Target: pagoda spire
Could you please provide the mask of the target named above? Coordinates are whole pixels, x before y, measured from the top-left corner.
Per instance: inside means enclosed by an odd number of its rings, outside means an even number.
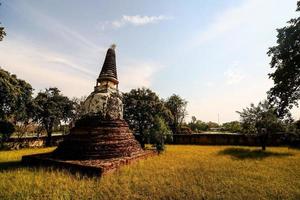
[[[116,45],[113,44],[107,51],[104,63],[102,67],[101,71],[97,80],[98,83],[100,83],[103,81],[110,81],[117,85],[119,82],[117,78],[116,60],[115,49]]]

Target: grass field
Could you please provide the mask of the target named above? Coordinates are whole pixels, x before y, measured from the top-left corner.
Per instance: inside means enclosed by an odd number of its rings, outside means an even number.
[[[0,199],[300,199],[300,151],[281,147],[267,148],[267,152],[263,153],[252,147],[208,146],[167,146],[167,151],[161,155],[126,166],[115,172],[100,178],[82,178],[78,175],[72,175],[67,172],[48,168],[29,168],[21,166],[19,162],[22,155],[53,151],[53,148],[35,149],[27,149],[15,151],[0,151]]]

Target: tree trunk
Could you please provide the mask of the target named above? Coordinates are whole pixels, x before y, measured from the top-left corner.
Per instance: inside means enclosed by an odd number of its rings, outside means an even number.
[[[54,122],[54,120],[50,120],[48,124],[47,123],[46,128],[47,133],[46,144],[44,144],[48,147],[52,146],[52,134]]]
[[[141,146],[144,150],[145,148],[145,143],[143,138],[141,141]]]
[[[261,143],[262,151],[265,151],[266,149],[268,134],[266,133],[262,135],[261,136]]]
[[[177,134],[177,129],[175,124],[171,124],[170,127],[173,134],[173,135],[176,134]]]
[[[266,149],[266,145],[263,141],[262,146],[262,151],[265,151]]]
[[[48,147],[52,146],[52,131],[51,130],[47,130],[47,134],[46,143],[45,142],[46,147]]]

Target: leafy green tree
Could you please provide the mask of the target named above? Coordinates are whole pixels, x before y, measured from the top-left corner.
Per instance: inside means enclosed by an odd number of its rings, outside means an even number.
[[[79,98],[76,97],[72,98],[72,99],[74,106],[74,114],[70,120],[72,124],[75,124],[75,121],[79,119],[83,116],[84,110],[84,101],[85,101],[87,97],[85,96],[83,96]]]
[[[58,89],[56,88],[51,88],[47,89],[43,92],[39,92],[35,99],[34,98],[35,116],[35,121],[36,121],[42,125],[45,129],[47,133],[46,146],[50,146],[52,145],[51,140],[51,138],[54,126],[60,124],[62,120],[63,121],[67,121],[71,118],[73,117],[74,105],[72,101],[68,99],[68,97],[62,95]]]
[[[3,148],[3,143],[7,141],[10,137],[11,135],[15,130],[15,126],[10,122],[9,121],[5,121],[1,120],[0,123],[0,148]]]
[[[191,119],[191,123],[196,123],[197,119],[195,116],[192,116]]]
[[[185,123],[182,123],[178,129],[177,132],[178,130],[177,134],[192,134],[193,132],[191,128]]]
[[[188,123],[188,125],[192,131],[198,133],[196,132],[207,131],[208,129],[208,125],[204,122],[200,120],[197,120],[195,116],[192,116],[192,119],[190,123]]]
[[[4,37],[5,35],[6,37],[6,31],[5,33],[4,27],[0,26],[0,41],[2,41]],[[1,6],[1,2],[0,4]],[[0,22],[0,24],[1,24],[1,23]]]
[[[262,102],[261,102],[256,106],[253,104],[239,112],[241,120],[242,129],[243,133],[250,134],[256,134],[260,137],[262,148],[262,150],[265,150],[266,148],[267,141],[269,134],[272,134],[276,132],[281,131],[284,129],[282,120],[280,120],[276,114],[276,109],[270,105],[268,101],[264,101]]]
[[[186,108],[187,104],[187,101],[179,96],[179,95],[174,94],[168,98],[165,103],[166,109],[167,107],[170,111],[172,115],[172,117],[168,122],[173,134],[177,134],[179,129],[182,124],[184,119],[187,114]]]
[[[23,80],[17,78],[17,76],[6,71],[0,68],[0,120],[8,121],[14,124],[15,128],[15,133],[18,138],[23,137],[27,131],[30,125],[33,116],[32,101],[32,94],[33,90],[30,84]],[[17,141],[14,145],[18,146]]]
[[[32,110],[31,106],[32,100],[32,92],[33,90],[30,84],[23,80],[17,78],[17,76],[6,71],[0,68],[0,119],[5,120],[9,119],[15,122],[20,121],[24,122],[29,120],[32,116]]]
[[[135,132],[140,134],[141,138],[141,144],[143,148],[150,133],[150,129],[154,126],[155,122],[155,116],[159,116],[165,119],[170,116],[169,112],[165,107],[163,103],[155,93],[149,89],[145,88],[139,88],[137,89],[133,89],[129,92],[123,94],[124,114],[124,118],[128,123],[131,129]]]
[[[150,131],[150,135],[151,139],[155,146],[158,152],[160,153],[160,152],[165,150],[165,145],[164,145],[167,138],[170,137],[170,130],[168,126],[163,118],[159,116],[155,116],[154,120],[154,124]]]
[[[219,128],[220,127],[218,123],[210,121],[208,122],[207,123],[208,129],[215,128]]]
[[[4,37],[5,35],[6,37],[6,32],[4,31],[4,27],[0,27],[0,41],[2,41]]]
[[[230,121],[232,122],[223,123],[222,126],[222,130],[227,131],[234,133],[238,133],[241,132],[242,129],[241,124],[239,121]]]
[[[274,82],[274,86],[270,89],[268,93],[268,97],[269,101],[273,103],[278,107],[277,112],[281,117],[287,114],[288,110],[294,106],[292,105],[298,106],[298,101],[300,98],[300,17],[291,19],[285,27],[278,29],[277,40],[277,45],[270,48],[267,54],[272,57],[271,62],[271,68],[275,68],[274,72],[269,74],[269,78],[271,78]],[[297,3],[297,11],[300,12],[300,0]]]
[[[298,120],[294,122],[293,125],[294,130],[292,131],[300,135],[300,120]]]

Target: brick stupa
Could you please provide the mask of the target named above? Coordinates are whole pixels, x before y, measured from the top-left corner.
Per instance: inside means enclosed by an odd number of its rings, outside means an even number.
[[[123,106],[121,96],[118,90],[118,83],[116,65],[115,50],[113,45],[112,47],[108,49],[104,63],[93,92],[88,96],[83,105],[84,114],[82,118],[75,123],[75,127],[70,130],[70,133],[58,147],[54,154],[57,157],[65,159],[102,159],[129,156],[134,156],[139,154],[143,151],[139,143],[135,138],[132,132],[123,118]]]
[[[108,49],[104,63],[93,92],[88,96],[83,105],[83,111],[84,115],[80,119],[75,122],[75,125],[53,153],[34,156],[24,156],[23,161],[30,164],[34,163],[43,164],[45,163],[57,166],[65,166],[72,169],[84,169],[84,171],[92,170],[91,174],[102,174],[113,169],[115,169],[124,164],[127,164],[134,160],[147,157],[156,153],[152,151],[144,151],[123,118],[123,110],[122,97],[118,90],[118,86],[119,82],[117,76],[115,46]]]

